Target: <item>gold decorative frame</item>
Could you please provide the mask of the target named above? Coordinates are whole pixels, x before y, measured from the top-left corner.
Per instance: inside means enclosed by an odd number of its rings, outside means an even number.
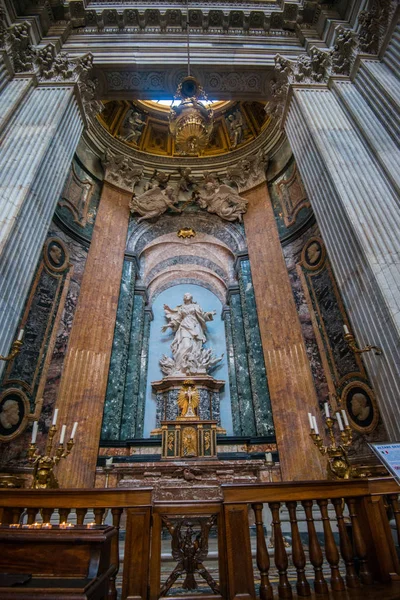
[[[351,423],[352,428],[361,433],[367,434],[373,431],[376,427],[379,421],[379,411],[374,393],[372,389],[368,385],[361,381],[357,380],[358,381],[353,381],[347,384],[343,390],[341,396],[341,403],[346,412]],[[373,417],[371,422],[367,427],[363,427],[354,420],[354,416],[348,408],[348,398],[351,391],[355,388],[359,388],[363,390],[370,401],[373,412]]]
[[[43,398],[35,404],[35,411],[31,414],[29,399],[23,391],[17,388],[8,388],[1,393],[0,398],[0,409],[9,396],[18,396],[21,400],[24,410],[23,416],[18,425],[17,429],[9,435],[2,435],[0,432],[0,442],[8,442],[19,436],[25,429],[30,421],[33,421],[38,419],[41,412],[43,402]]]

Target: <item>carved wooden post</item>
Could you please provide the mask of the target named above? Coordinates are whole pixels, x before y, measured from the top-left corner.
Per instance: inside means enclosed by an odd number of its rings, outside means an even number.
[[[296,513],[297,502],[295,501],[285,502],[289,512],[291,526],[292,544],[292,559],[297,571],[297,579],[296,588],[299,596],[310,596],[311,594],[310,586],[305,576],[304,570],[306,565],[306,560],[304,551],[299,532]]]
[[[111,552],[111,563],[115,565],[115,572],[110,578],[109,588],[107,600],[117,600],[116,579],[119,569],[120,564],[119,551],[119,538],[120,524],[121,516],[123,512],[123,508],[113,508],[111,510],[113,521],[113,525],[117,530],[117,535],[113,537],[112,541]]]
[[[255,515],[255,519],[257,538],[257,565],[260,572],[260,600],[272,600],[273,596],[273,591],[270,583],[268,574],[270,566],[270,562],[264,534],[264,528],[262,516],[263,503],[251,504]]]
[[[316,533],[312,512],[313,500],[307,500],[302,502],[305,511],[306,517],[309,541],[309,548],[310,560],[314,568],[315,575],[314,586],[316,593],[323,594],[328,594],[328,587],[323,575],[322,569],[323,557],[320,545]]]
[[[340,574],[338,566],[339,560],[340,559],[339,554],[333,535],[327,510],[328,500],[316,500],[320,508],[324,532],[325,546],[325,553],[331,568],[331,586],[333,591],[344,591],[345,587],[343,579]]]
[[[392,508],[396,524],[398,543],[399,547],[400,545],[400,508],[397,494],[392,494],[388,496],[390,504]]]
[[[360,562],[360,570],[359,570],[361,582],[364,584],[369,585],[373,583],[373,578],[369,570],[367,562],[367,549],[361,530],[356,509],[356,498],[347,498],[347,502],[349,510],[349,514],[352,523],[353,537],[353,541],[356,553],[357,556]]]
[[[278,592],[280,598],[286,598],[284,599],[292,598],[292,590],[287,576],[288,560],[285,548],[281,527],[279,512],[280,506],[280,502],[274,502],[269,504],[272,514],[273,519],[272,524],[274,535],[275,555],[274,553],[275,563],[278,570],[279,576]]]
[[[341,498],[336,498],[331,501],[334,506],[336,514],[339,532],[341,553],[346,566],[346,585],[351,588],[359,587],[360,583],[355,571],[352,546],[346,530],[346,528],[343,517],[342,500]]]
[[[122,597],[127,600],[146,600],[147,598],[150,551],[150,533],[151,511],[151,507],[127,508],[126,538],[125,545]]]
[[[247,504],[224,505],[225,524],[226,532],[226,547],[228,570],[228,578],[229,596],[230,600],[252,600],[256,597],[254,583],[254,578],[251,552],[248,513],[248,509]]]

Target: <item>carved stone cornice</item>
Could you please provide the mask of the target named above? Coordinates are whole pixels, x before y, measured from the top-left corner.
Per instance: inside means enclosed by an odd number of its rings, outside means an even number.
[[[105,157],[102,162],[105,172],[105,180],[114,185],[132,193],[134,188],[141,178],[143,174],[143,168],[136,165],[129,157],[122,155],[116,155],[107,150]]]
[[[227,180],[235,184],[237,187],[240,193],[244,192],[266,181],[266,172],[269,160],[263,149],[260,149],[256,154],[247,156],[246,158],[242,159],[235,165],[228,167],[227,172]]]

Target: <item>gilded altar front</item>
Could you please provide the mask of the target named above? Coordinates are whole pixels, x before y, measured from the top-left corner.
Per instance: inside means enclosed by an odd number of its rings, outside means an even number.
[[[217,442],[216,438],[217,432],[217,421],[212,421],[192,420],[188,423],[173,421],[163,421],[161,425],[162,435],[162,459],[173,459],[180,458],[184,459],[195,458],[217,458]]]

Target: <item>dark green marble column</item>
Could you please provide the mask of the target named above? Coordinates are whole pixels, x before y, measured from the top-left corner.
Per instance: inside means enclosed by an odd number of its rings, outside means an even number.
[[[126,372],[124,396],[120,435],[120,439],[126,440],[135,437],[136,430],[138,403],[138,399],[140,384],[140,366],[144,328],[145,307],[147,299],[146,289],[143,287],[136,286],[134,299],[128,356],[128,364]]]
[[[143,436],[144,417],[146,396],[147,373],[148,365],[149,342],[150,326],[151,322],[153,319],[153,313],[151,307],[146,307],[144,310],[144,318],[143,333],[141,349],[141,353],[139,367],[140,373],[139,388],[137,406],[136,426],[135,429],[135,438],[142,438]]]
[[[126,374],[128,363],[128,355],[135,287],[135,282],[137,271],[137,264],[135,259],[134,261],[125,259],[123,268],[113,343],[103,418],[101,440],[119,440],[123,406]]]
[[[237,257],[236,262],[236,270],[238,278],[244,323],[244,328],[246,339],[248,362],[257,435],[261,436],[274,435],[274,429],[270,399],[258,321],[257,310],[252,279],[249,258],[247,254],[242,254]]]
[[[251,384],[249,374],[246,339],[244,328],[244,323],[239,286],[230,286],[228,290],[229,303],[231,311],[231,323],[235,365],[237,392],[240,420],[240,435],[247,436],[256,436],[256,428],[252,397]]]
[[[235,353],[233,344],[232,331],[231,312],[229,307],[225,306],[223,310],[222,317],[224,321],[225,327],[227,354],[229,381],[232,415],[233,433],[236,435],[241,435],[241,431],[240,412],[236,376]]]

